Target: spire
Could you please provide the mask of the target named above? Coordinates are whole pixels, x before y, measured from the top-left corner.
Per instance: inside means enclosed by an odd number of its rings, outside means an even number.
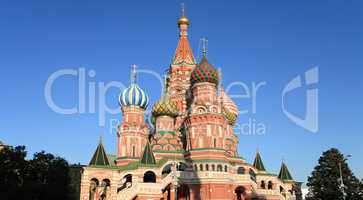
[[[148,140],[144,150],[143,155],[140,161],[143,164],[154,164],[156,163],[154,155],[149,143],[149,142]]]
[[[289,181],[293,180],[293,179],[289,171],[287,166],[286,165],[284,161],[282,161],[282,163],[280,171],[278,177],[279,178],[284,181]]]
[[[257,151],[256,156],[254,161],[253,166],[260,171],[265,172],[266,170],[262,161],[261,155],[260,155],[259,151]]]
[[[176,49],[174,57],[172,63],[174,65],[179,65],[183,64],[190,65],[195,65],[195,62],[192,50],[189,43],[188,38],[188,31],[189,21],[185,15],[185,11],[184,4],[182,4],[182,15],[179,19],[178,21],[178,25],[180,30],[180,37],[178,45]]]
[[[90,165],[107,166],[111,165],[110,164],[108,160],[107,156],[102,143],[102,137],[100,137],[100,140],[96,150],[89,164]]]

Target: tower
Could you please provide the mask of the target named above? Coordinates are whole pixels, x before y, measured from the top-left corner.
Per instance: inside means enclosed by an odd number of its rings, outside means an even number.
[[[164,89],[163,96],[153,106],[152,110],[152,114],[153,120],[155,124],[155,131],[153,143],[153,150],[157,152],[157,158],[159,159],[163,156],[167,156],[167,155],[171,156],[177,152],[182,150],[183,146],[179,136],[180,136],[179,131],[176,130],[175,126],[176,118],[179,113],[179,109],[176,103],[170,99],[168,88],[166,82],[166,76],[164,79]],[[183,156],[180,153],[179,157]]]
[[[131,72],[131,82],[130,86],[121,93],[119,97],[119,102],[121,106],[122,114],[122,121],[119,126],[118,133],[118,151],[117,155],[118,159],[116,161],[117,165],[126,165],[131,162],[138,161],[142,154],[147,141],[149,132],[147,124],[145,123],[144,114],[149,102],[149,98],[145,92],[140,88],[136,82],[136,65],[133,65]]]
[[[188,36],[189,19],[185,15],[184,8],[182,14],[178,21],[179,32],[179,41],[171,64],[168,71],[169,77],[168,81],[169,93],[171,100],[177,104],[180,114],[177,118],[176,123],[176,127],[180,127],[184,120],[187,113],[187,102],[188,94],[187,92],[190,86],[190,77],[192,72],[196,65],[193,53],[189,43]]]

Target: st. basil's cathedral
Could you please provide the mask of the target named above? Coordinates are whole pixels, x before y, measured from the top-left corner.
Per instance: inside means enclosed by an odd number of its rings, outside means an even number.
[[[253,164],[249,164],[237,152],[238,138],[234,132],[234,128],[238,115],[238,108],[231,98],[225,93],[220,83],[221,81],[219,72],[208,60],[204,49],[202,58],[198,64],[195,60],[188,39],[189,19],[183,14],[178,23],[180,34],[179,40],[176,50],[165,79],[163,94],[157,102],[153,104],[151,120],[144,116],[149,103],[149,98],[143,89],[139,87],[136,81],[136,67],[132,69],[132,80],[130,86],[120,93],[119,100],[122,113],[122,120],[118,127],[117,136],[117,155],[107,155],[101,140],[88,166],[83,167],[81,177],[80,200],[263,200],[295,200],[299,185],[292,177],[284,161],[278,175],[267,172],[264,166],[260,153],[257,152]]]

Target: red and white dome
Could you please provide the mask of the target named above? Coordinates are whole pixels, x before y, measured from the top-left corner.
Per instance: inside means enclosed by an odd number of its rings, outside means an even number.
[[[226,111],[230,113],[236,115],[234,116],[238,116],[238,109],[236,105],[232,99],[225,93],[223,88],[222,87],[221,94],[222,99],[223,103],[223,106]]]

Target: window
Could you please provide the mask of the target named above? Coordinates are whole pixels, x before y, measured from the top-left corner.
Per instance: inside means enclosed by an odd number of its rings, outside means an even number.
[[[245,171],[244,167],[239,167],[237,170],[237,174],[244,174],[245,172]]]
[[[210,165],[206,164],[206,171],[209,171],[209,166]]]
[[[227,165],[225,165],[224,170],[226,173],[228,170],[228,169]]]
[[[215,166],[216,165],[212,164],[212,171],[215,171]]]
[[[145,172],[143,180],[143,182],[148,183],[155,183],[156,181],[156,177],[155,173],[151,171],[146,171],[148,172]]]
[[[217,148],[217,139],[215,137],[213,140],[213,147],[216,148]]]
[[[262,189],[266,189],[266,186],[265,181],[262,180],[261,183],[261,187]]]
[[[269,181],[268,184],[268,189],[271,190],[273,189],[273,185],[271,181]]]
[[[203,171],[203,166],[204,165],[200,164],[200,171]]]
[[[222,165],[218,165],[217,167],[217,171],[224,171],[222,169]]]

